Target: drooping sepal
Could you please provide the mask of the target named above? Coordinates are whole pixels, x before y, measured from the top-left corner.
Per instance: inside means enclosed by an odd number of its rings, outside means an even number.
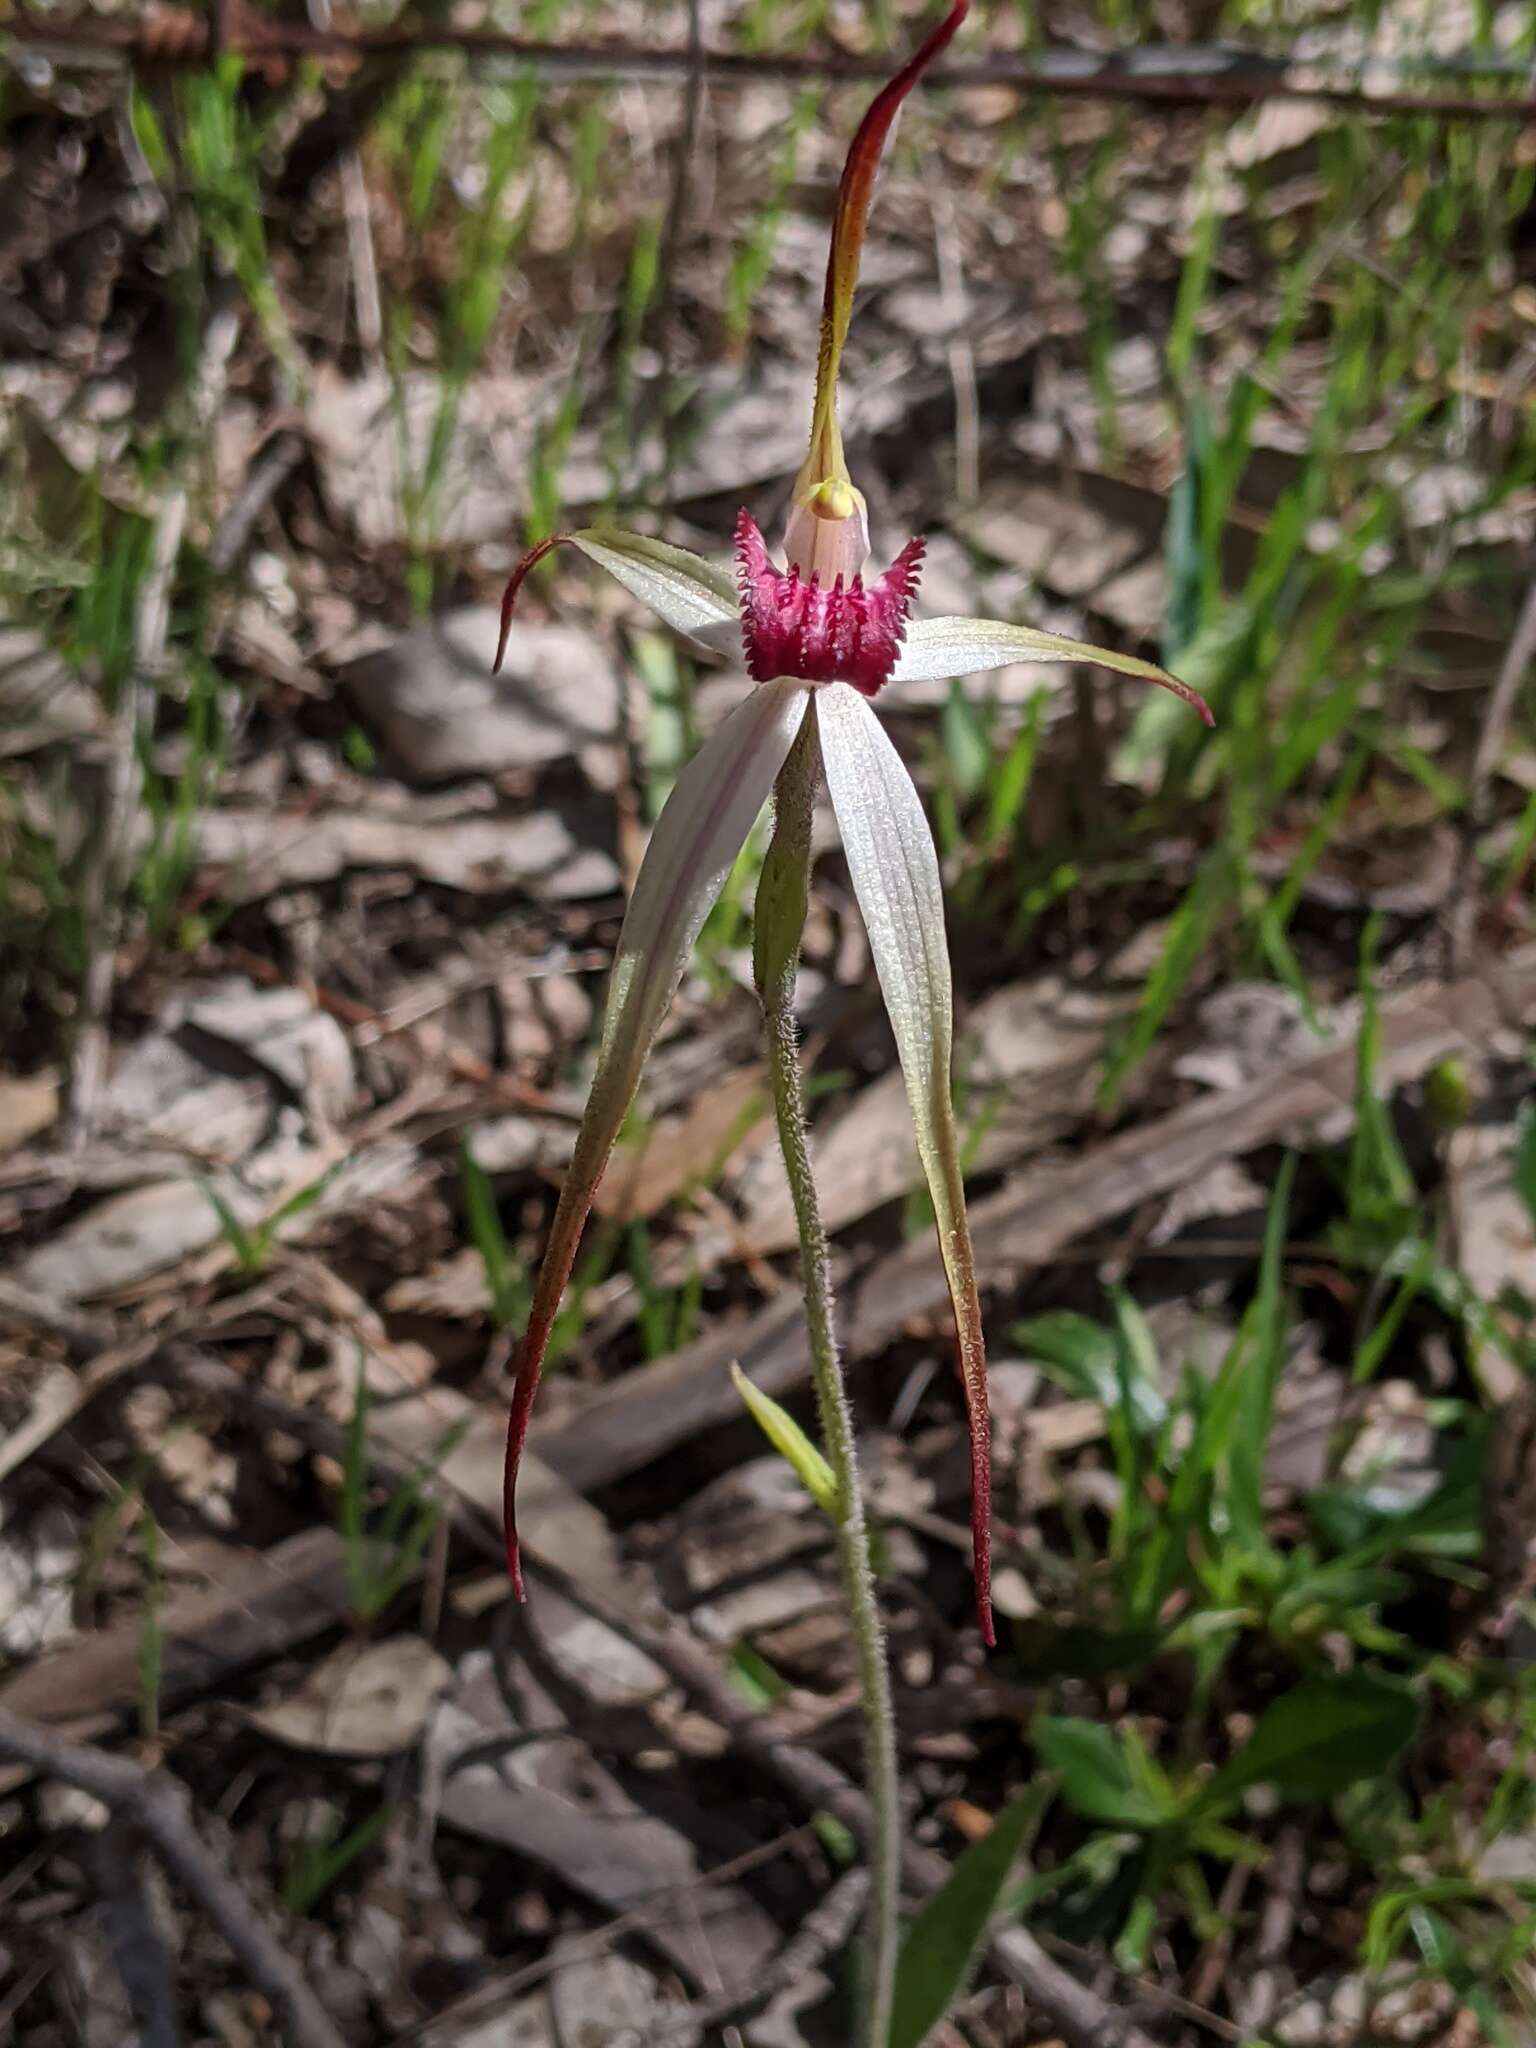
[[[748,671],[758,680],[789,676],[816,682],[846,681],[867,696],[874,696],[889,678],[898,656],[918,582],[925,543],[920,537],[910,541],[884,573],[867,584],[860,575],[823,584],[819,575],[804,576],[797,567],[782,572],[770,560],[764,538],[749,512],[740,512],[736,532],[743,644]]]
[[[732,713],[681,772],[652,833],[620,934],[593,1081],[535,1287],[527,1327],[517,1353],[504,1476],[504,1516],[509,1570],[519,1599],[524,1595],[514,1513],[517,1471],[552,1329],[592,1200],[638,1085],[643,1066],[703,926],[801,728],[809,695],[803,686],[786,680],[755,691]]]
[[[825,776],[897,1046],[954,1311],[958,1369],[966,1407],[971,1463],[973,1557],[978,1620],[987,1645],[995,1642],[990,1601],[990,1427],[986,1358],[976,1270],[966,1213],[960,1143],[951,1096],[952,994],[941,880],[933,839],[917,793],[897,750],[871,706],[853,691],[832,686],[814,695]]]

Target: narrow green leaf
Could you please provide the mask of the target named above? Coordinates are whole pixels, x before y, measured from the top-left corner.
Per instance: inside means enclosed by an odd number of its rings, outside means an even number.
[[[1024,710],[1023,722],[1006,755],[991,773],[983,845],[993,849],[1013,830],[1023,810],[1032,781],[1044,723],[1044,715],[1052,693],[1040,688],[1030,696]]]
[[[1019,1798],[1002,1811],[984,1837],[970,1845],[954,1865],[944,1885],[924,1907],[907,1932],[898,1963],[890,2048],[919,2048],[963,1991],[976,1955],[1020,1851],[1033,1808],[1027,1798]]]
[[[785,1408],[754,1386],[734,1360],[729,1371],[735,1388],[765,1436],[796,1473],[813,1501],[836,1524],[842,1519],[836,1478],[830,1464]]]
[[[1347,1189],[1348,1212],[1351,1222],[1384,1220],[1415,1205],[1418,1191],[1393,1125],[1389,1102],[1377,1085],[1381,1032],[1376,966],[1382,919],[1374,913],[1366,924],[1360,947],[1360,985],[1361,1013],[1358,1034],[1355,1096],[1356,1126],[1348,1162]]]
[[[225,1196],[208,1180],[200,1183],[219,1220],[221,1229],[234,1255],[238,1267],[244,1275],[253,1275],[259,1271],[262,1261],[261,1250]]]
[[[822,1810],[811,1815],[811,1824],[828,1855],[839,1868],[848,1868],[858,1860],[859,1847],[856,1839],[844,1823],[829,1812]]]
[[[1114,1397],[1124,1419],[1155,1418],[1158,1425],[1166,1418],[1166,1402],[1162,1396],[1160,1363],[1151,1330],[1139,1306],[1123,1288],[1113,1286],[1109,1291],[1115,1318],[1114,1367]]]
[[[1210,431],[1203,397],[1197,386],[1190,391],[1185,406],[1185,464],[1170,493],[1165,546],[1169,590],[1160,650],[1171,663],[1196,639],[1201,625],[1206,578],[1202,544],[1204,536],[1201,510],[1210,463]]]
[[[975,703],[968,697],[958,679],[953,679],[941,716],[941,742],[943,754],[955,792],[962,801],[969,803],[985,785],[993,759],[991,734]]]
[[[465,1217],[482,1262],[493,1320],[501,1327],[516,1319],[524,1305],[519,1294],[510,1253],[490,1178],[474,1153],[467,1131],[461,1140],[461,1179]]]
[[[276,1238],[284,1226],[306,1214],[319,1203],[338,1177],[346,1161],[337,1160],[313,1181],[301,1188],[276,1208],[260,1227],[260,1247],[264,1252]]]
[[[1237,886],[1237,865],[1232,849],[1217,845],[1205,859],[1168,922],[1162,955],[1146,980],[1138,1009],[1122,1042],[1109,1059],[1099,1093],[1100,1106],[1107,1110],[1113,1107],[1123,1086],[1160,1032],[1167,1017],[1189,981],[1208,942],[1228,908]]]

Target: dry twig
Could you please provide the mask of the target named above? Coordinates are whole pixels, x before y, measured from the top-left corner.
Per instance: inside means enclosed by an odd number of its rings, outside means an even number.
[[[668,2048],[670,2044],[693,2037],[701,2027],[715,2027],[747,2010],[762,2007],[783,1991],[803,1983],[829,1957],[844,1948],[851,1939],[865,1907],[869,1890],[869,1874],[860,1867],[846,1872],[807,1917],[802,1925],[751,1987],[730,1987],[698,2000],[645,2035],[640,2048]]]
[[[1176,108],[1245,108],[1271,99],[1317,101],[1371,113],[1436,115],[1448,118],[1527,120],[1536,114],[1536,96],[1516,91],[1376,92],[1358,81],[1256,52],[1209,46],[1174,50],[1153,48],[1102,55],[1078,49],[1048,51],[1038,58],[997,57],[935,69],[924,82],[932,87],[1010,86],[1028,96],[1148,103]],[[430,24],[346,33],[275,21],[232,4],[226,45],[270,73],[295,58],[329,59],[344,69],[372,59],[404,64],[428,50],[453,50],[473,61],[513,60],[539,76],[558,80],[634,78],[686,82],[696,67],[687,51],[540,43],[513,34]],[[141,20],[83,16],[65,20],[19,17],[5,24],[8,38],[60,62],[103,55],[148,68],[199,68],[208,58],[208,27],[198,16],[163,6]],[[721,83],[766,79],[815,82],[883,81],[889,71],[886,59],[704,52],[700,61],[706,78]],[[1455,74],[1525,79],[1493,63]]]
[[[219,575],[227,574],[246,545],[262,513],[304,457],[307,447],[301,435],[294,429],[284,429],[274,435],[252,465],[241,490],[217,522],[208,551],[209,566]]]
[[[167,1773],[148,1770],[99,1748],[71,1743],[0,1709],[0,1752],[92,1795],[139,1832],[232,1950],[252,1983],[271,2006],[285,2038],[296,2048],[343,2048],[343,2040],[253,1902],[220,1865],[194,1828],[187,1792]]]
[[[614,1608],[594,1597],[590,1588],[572,1581],[566,1590],[609,1626],[630,1637],[702,1704],[708,1713],[728,1731],[739,1752],[764,1769],[810,1811],[828,1811],[864,1841],[871,1823],[867,1799],[834,1764],[809,1747],[776,1734],[772,1719],[738,1696],[710,1653],[685,1627],[668,1619],[639,1625],[633,1612]],[[996,1931],[989,1947],[992,1963],[1006,1978],[1022,1987],[1037,2010],[1073,2048],[1154,2048],[1150,2039],[1132,2021],[1055,1963],[1026,1929],[1012,1925]],[[944,1856],[909,1840],[901,1857],[905,1882],[922,1894],[935,1892],[950,1873]]]
[[[146,1897],[140,1869],[139,1839],[131,1821],[119,1814],[90,1838],[82,1859],[101,1903],[105,1934],[119,1976],[139,2026],[139,2048],[179,2048],[181,2036],[177,2018],[173,1966],[162,1931]]]

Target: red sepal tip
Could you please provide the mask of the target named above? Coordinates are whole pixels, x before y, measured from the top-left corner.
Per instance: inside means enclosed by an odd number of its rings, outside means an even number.
[[[973,1578],[978,1625],[985,1646],[990,1650],[997,1646],[991,1595],[991,1530],[990,1433],[984,1416],[979,1431],[973,1429],[971,1440]]]
[[[533,1397],[538,1383],[538,1373],[528,1374],[520,1357],[509,1416],[503,1480],[504,1536],[508,1572],[516,1600],[524,1603],[527,1597],[516,1525],[516,1482],[528,1429]]]
[[[1172,675],[1165,675],[1160,684],[1172,694],[1195,709],[1207,727],[1214,729],[1217,720],[1210,706],[1201,694]]]
[[[509,637],[513,608],[522,584],[533,567],[555,548],[574,539],[571,533],[557,533],[538,543],[523,556],[515,568],[504,592],[501,605],[499,639],[491,673],[496,674],[501,670]]]

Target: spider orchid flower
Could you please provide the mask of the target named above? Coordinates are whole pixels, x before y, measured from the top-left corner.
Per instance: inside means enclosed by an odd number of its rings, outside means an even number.
[[[827,271],[809,452],[795,484],[780,569],[747,510],[736,521],[734,576],[697,555],[630,531],[595,526],[544,539],[519,562],[505,593],[496,668],[500,668],[517,593],[533,565],[558,545],[575,547],[679,633],[717,655],[741,655],[757,684],[679,775],[650,839],[620,936],[589,1100],[554,1219],[517,1358],[504,1483],[508,1563],[518,1597],[524,1597],[514,1513],[515,1479],[550,1334],[589,1209],[649,1053],[704,923],[807,718],[815,722],[823,768],[900,1058],[953,1305],[970,1444],[974,1574],[981,1631],[990,1645],[990,1438],[985,1348],[951,1093],[952,996],[939,865],[919,795],[871,703],[889,682],[954,678],[1034,659],[1087,661],[1163,686],[1211,716],[1196,694],[1151,663],[1027,627],[966,617],[911,618],[925,543],[913,538],[882,573],[865,580],[870,538],[865,500],[848,473],[836,411],[837,383],[876,170],[899,106],[966,17],[969,0],[958,0],[871,104],[854,138],[840,181]]]

